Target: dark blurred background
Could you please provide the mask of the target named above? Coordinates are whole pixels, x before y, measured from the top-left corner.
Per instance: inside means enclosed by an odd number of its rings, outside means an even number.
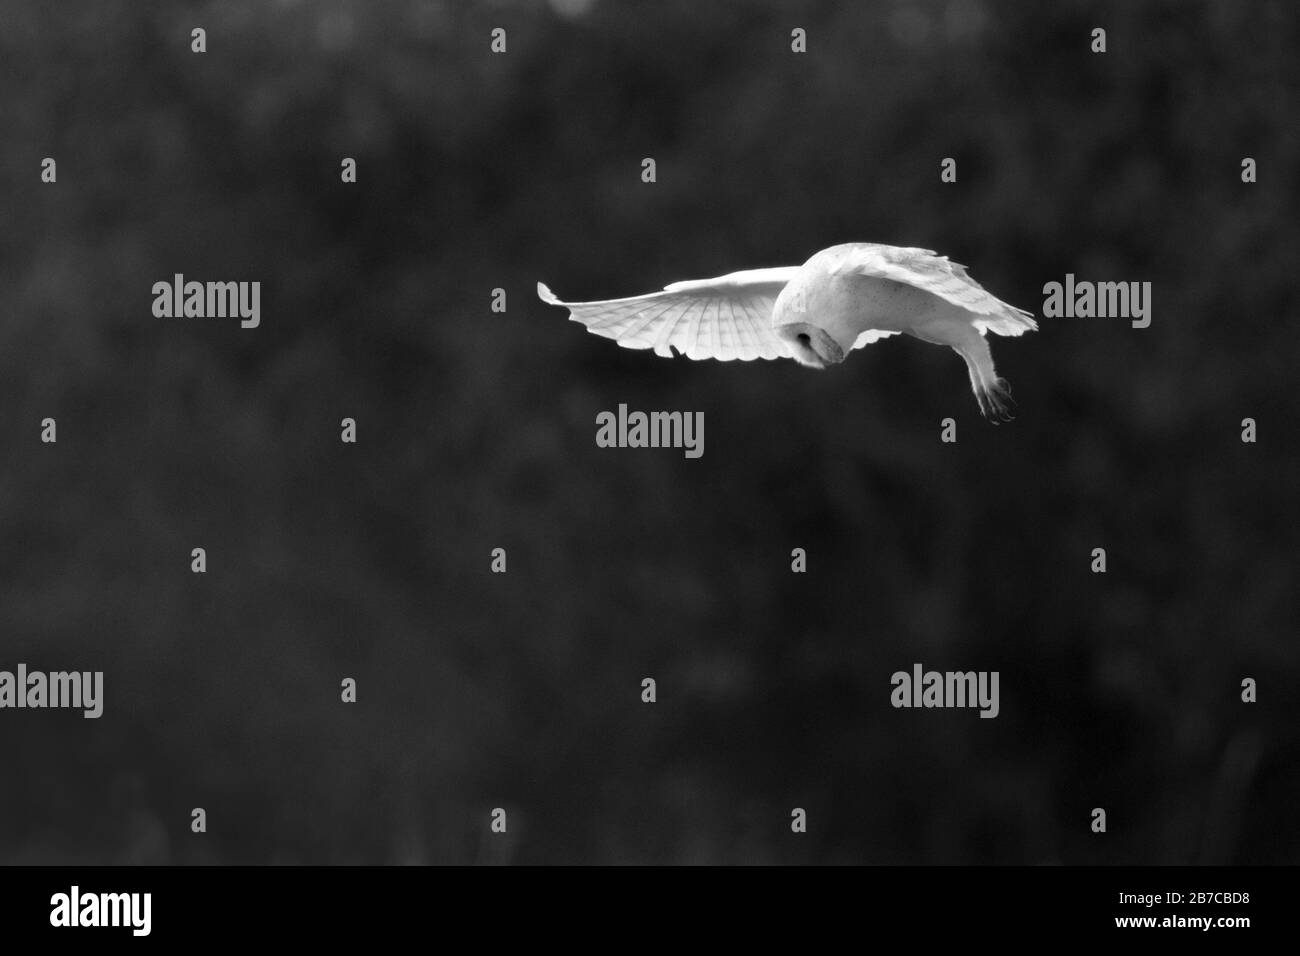
[[[0,711],[0,862],[183,863],[1281,863],[1300,856],[1300,703],[1297,699],[1296,292],[1300,11],[1293,2],[579,2],[5,2],[1,8],[0,379],[0,668],[105,670],[105,713]],[[959,357],[908,338],[886,339],[825,374],[783,363],[695,363],[616,348],[535,299],[539,278],[570,300],[630,295],[738,269],[793,264],[844,240],[919,245],[952,256],[999,297],[1041,314],[1044,282],[1078,278],[1154,283],[1151,328],[1116,319],[1041,319],[1041,333],[992,342],[1021,407],[1013,426],[981,421]],[[889,675],[912,666],[1001,671],[1001,715],[891,709]],[[595,447],[595,414],[618,406],[705,412],[705,455]],[[152,317],[152,283],[186,278],[262,281],[262,324]],[[508,809],[509,834],[488,834],[491,808]],[[939,420],[957,419],[959,443],[940,444]],[[808,809],[808,833],[790,833],[790,808]],[[339,442],[342,417],[358,419],[358,444]],[[492,548],[508,549],[508,574],[489,573]],[[340,183],[342,157],[358,159],[359,183]],[[790,573],[791,548],[808,549],[808,574]],[[44,156],[58,160],[58,184],[39,183]],[[1259,704],[1239,701],[1245,676],[1259,680]],[[39,442],[45,416],[58,419],[58,445]],[[208,573],[190,573],[191,548],[207,548]],[[1089,52],[1094,26],[1107,28],[1109,53]],[[939,182],[942,158],[958,159],[958,183]],[[644,676],[658,679],[658,704],[639,701]],[[1109,572],[1090,573],[1092,548],[1107,548]],[[208,833],[190,833],[191,808],[207,809]],[[1258,160],[1258,184],[1241,183],[1242,157]],[[807,29],[808,54],[790,52],[792,28]],[[189,52],[193,27],[207,29],[207,54]],[[658,183],[639,181],[644,156],[658,160]],[[346,676],[358,679],[358,704],[338,699]],[[1106,835],[1088,829],[1096,806],[1109,811]],[[1258,444],[1239,440],[1246,416],[1258,420]],[[488,49],[496,26],[507,29],[507,54]],[[508,312],[489,311],[494,287],[507,290]]]

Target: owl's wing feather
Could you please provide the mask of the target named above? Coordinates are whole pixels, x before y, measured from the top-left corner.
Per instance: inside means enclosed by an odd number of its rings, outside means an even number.
[[[852,349],[862,348],[879,340],[885,337],[900,334],[899,332],[871,329],[860,333],[851,348]]]
[[[993,296],[968,275],[966,267],[930,250],[872,244],[852,244],[846,253],[844,267],[859,274],[889,279],[921,289],[972,313],[974,325],[983,334],[990,330],[1000,335],[1017,336],[1038,328],[1030,312],[1017,308]]]
[[[668,285],[663,291],[629,298],[584,302],[561,302],[546,285],[538,282],[538,295],[544,302],[569,308],[571,319],[585,325],[590,332],[612,339],[625,348],[653,349],[658,356],[671,357],[674,349],[692,359],[742,360],[792,358],[791,348],[772,330],[771,317],[777,297],[799,267],[784,267],[737,272],[711,279],[683,281]]]

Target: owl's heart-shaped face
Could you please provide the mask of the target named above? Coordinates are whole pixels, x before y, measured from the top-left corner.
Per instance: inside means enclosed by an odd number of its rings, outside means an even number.
[[[845,354],[844,350],[830,334],[815,325],[805,322],[790,322],[776,327],[777,334],[790,345],[795,359],[801,364],[812,368],[823,369],[843,362]]]

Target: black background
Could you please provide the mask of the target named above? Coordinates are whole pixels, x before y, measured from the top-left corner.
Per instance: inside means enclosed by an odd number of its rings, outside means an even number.
[[[1290,3],[693,2],[503,3],[9,3],[1,9],[0,157],[0,668],[104,670],[106,713],[0,711],[0,861],[7,863],[1283,863],[1297,859],[1296,418],[1297,7]],[[1000,298],[1041,314],[1043,284],[1065,277],[1154,283],[1151,328],[1116,319],[1041,319],[1041,332],[991,343],[1021,407],[1014,425],[982,422],[958,357],[908,338],[886,339],[824,374],[784,363],[694,363],[618,349],[535,300],[538,278],[571,300],[637,294],[674,281],[802,260],[843,240],[918,245],[952,256]],[[889,674],[925,666],[1001,671],[1001,715],[891,709]],[[595,414],[618,406],[705,412],[705,454],[595,448]],[[180,272],[193,279],[262,281],[262,321],[153,318],[151,285]],[[491,808],[508,809],[509,833],[488,834]],[[359,444],[339,443],[342,417],[358,419]],[[1260,680],[1259,704],[1239,701],[1244,676]],[[358,159],[359,183],[340,183],[341,157]],[[1092,27],[1107,27],[1109,53],[1089,52]],[[958,420],[958,444],[939,443],[940,419]],[[488,572],[493,547],[508,549],[508,574]],[[808,549],[808,574],[790,573],[791,548]],[[340,704],[339,681],[358,680],[359,703]],[[640,703],[642,677],[658,679],[659,703]],[[58,184],[39,183],[44,156],[58,159]],[[1107,548],[1109,572],[1089,573],[1092,548]],[[45,416],[58,419],[58,445],[39,442]],[[207,548],[208,573],[190,573],[191,548]],[[789,832],[794,806],[809,810],[808,833]],[[958,159],[958,183],[939,182],[942,158]],[[1259,161],[1259,183],[1241,183],[1242,157]],[[207,809],[208,833],[189,832],[191,808]],[[208,30],[208,53],[190,53],[192,27]],[[793,27],[808,30],[808,54],[790,53]],[[1239,441],[1245,416],[1259,421],[1258,444]],[[639,181],[644,156],[657,158],[658,183]],[[508,30],[508,53],[489,52],[495,26]],[[1110,814],[1105,836],[1088,829],[1096,806]],[[508,291],[507,313],[488,310],[496,287]]]

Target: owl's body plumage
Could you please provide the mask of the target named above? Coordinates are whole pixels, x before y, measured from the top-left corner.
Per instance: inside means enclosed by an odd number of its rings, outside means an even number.
[[[996,375],[985,334],[1016,336],[1037,328],[1030,314],[995,298],[970,278],[964,267],[925,249],[852,242],[821,250],[801,266],[751,270],[709,279],[673,283],[660,292],[630,298],[587,302],[562,302],[541,282],[537,290],[543,301],[569,308],[573,320],[627,348],[652,349],[660,356],[671,357],[674,349],[692,359],[742,360],[788,358],[818,369],[841,363],[851,350],[903,332],[921,340],[954,348],[967,363],[973,390],[984,414],[995,421],[1011,418],[1007,383]]]

